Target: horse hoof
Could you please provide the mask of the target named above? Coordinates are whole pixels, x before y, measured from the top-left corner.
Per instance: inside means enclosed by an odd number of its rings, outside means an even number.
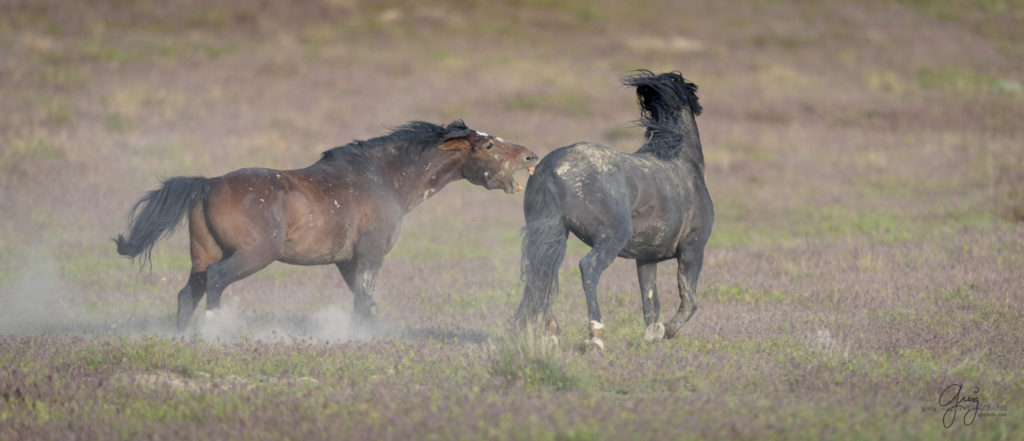
[[[214,310],[207,310],[205,313],[205,318],[209,320],[215,319],[218,313]]]
[[[647,327],[644,333],[644,340],[648,342],[656,342],[665,339],[666,330],[664,324],[660,322],[656,322],[647,326]]]
[[[585,346],[588,353],[594,351],[599,352],[603,352],[605,348],[603,340],[599,338],[594,337],[589,339],[585,342]]]

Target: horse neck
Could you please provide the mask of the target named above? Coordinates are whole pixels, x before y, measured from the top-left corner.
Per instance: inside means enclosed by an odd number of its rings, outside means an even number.
[[[405,212],[409,212],[418,205],[439,191],[446,185],[451,182],[462,179],[461,169],[462,163],[461,156],[457,152],[433,148],[428,148],[418,156],[401,153],[397,153],[382,161],[390,176],[386,181],[401,202]]]
[[[684,112],[679,119],[679,130],[683,137],[681,149],[680,159],[684,159],[692,163],[703,177],[705,173],[705,165],[699,133],[696,122],[695,117],[692,112]]]
[[[703,176],[705,172],[705,166],[701,143],[694,115],[687,111],[671,119],[665,118],[672,122],[667,126],[673,127],[672,133],[659,133],[651,129],[647,131],[648,144],[653,145],[660,143],[672,146],[671,153],[666,156],[658,156],[663,158],[672,157],[671,161],[678,161],[680,165],[687,164],[693,167]],[[644,145],[640,151],[647,150],[648,145]],[[674,153],[678,148],[678,154]],[[664,139],[655,139],[660,137]]]

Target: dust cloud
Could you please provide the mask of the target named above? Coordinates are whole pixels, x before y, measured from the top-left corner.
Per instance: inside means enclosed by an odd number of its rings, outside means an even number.
[[[183,332],[176,331],[174,312],[150,314],[87,311],[81,299],[73,299],[74,289],[61,279],[57,260],[48,251],[37,251],[33,256],[29,256],[13,282],[0,287],[0,334],[27,335],[78,333],[96,337],[113,336],[153,335],[171,337],[197,338],[210,342],[228,343],[245,339],[271,341],[308,340],[334,342],[361,340],[391,335],[397,332],[380,323],[372,329],[356,325],[350,312],[339,305],[329,305],[310,313],[291,312],[279,315],[241,310],[236,302],[228,302],[215,312],[207,313],[202,302],[192,318],[190,326]]]
[[[187,333],[210,342],[229,342],[243,339],[273,341],[308,340],[335,342],[367,339],[386,336],[390,334],[385,327],[379,326],[373,329],[357,325],[354,321],[351,313],[338,305],[331,305],[307,315],[283,316],[269,316],[242,311],[233,305],[224,305],[214,312],[197,312]]]
[[[27,264],[22,270],[14,283],[0,291],[0,333],[28,335],[58,331],[70,321],[71,314],[61,297],[65,289],[58,275],[56,262],[48,252],[37,251],[26,260]]]

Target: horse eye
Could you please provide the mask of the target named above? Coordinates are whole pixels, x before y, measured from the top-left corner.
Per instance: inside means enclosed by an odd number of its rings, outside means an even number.
[[[494,145],[494,143],[489,141],[485,148],[488,150],[492,149]]]

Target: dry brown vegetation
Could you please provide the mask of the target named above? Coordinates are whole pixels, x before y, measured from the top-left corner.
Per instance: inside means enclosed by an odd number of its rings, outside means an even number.
[[[1024,430],[1024,288],[1024,6],[1017,0],[953,1],[750,2],[466,1],[431,0],[410,5],[387,1],[0,1],[0,440],[59,439],[756,439],[1013,439]],[[581,353],[586,314],[575,264],[587,248],[571,241],[555,311],[566,331],[553,351],[503,331],[523,288],[518,275],[521,198],[455,183],[412,213],[376,287],[385,330],[374,335],[359,335],[347,323],[352,298],[334,268],[274,265],[226,290],[226,313],[217,324],[198,319],[188,337],[172,335],[175,294],[184,282],[189,260],[183,233],[157,247],[151,272],[118,257],[108,238],[122,231],[129,206],[164,176],[221,174],[242,167],[298,168],[311,163],[326,148],[378,135],[409,119],[446,122],[456,118],[544,153],[577,140],[600,141],[629,152],[639,146],[635,97],[616,81],[635,68],[678,70],[700,86],[700,127],[717,217],[698,291],[698,312],[676,340],[645,345],[633,262],[619,259],[605,274],[600,289],[608,329],[605,354]],[[943,427],[938,393],[952,383],[976,388],[981,405],[1006,405],[965,425],[962,411],[949,429]],[[668,262],[659,276],[663,304],[675,309],[674,272]]]

